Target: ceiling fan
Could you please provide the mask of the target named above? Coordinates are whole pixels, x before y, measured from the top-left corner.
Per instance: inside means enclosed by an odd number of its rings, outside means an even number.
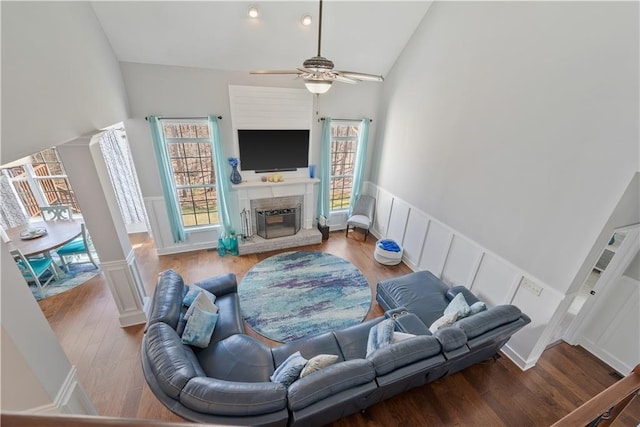
[[[363,81],[371,81],[380,82],[384,80],[382,76],[356,72],[335,70],[333,61],[321,56],[322,13],[323,0],[319,0],[318,46],[317,55],[304,61],[302,67],[292,70],[259,70],[251,71],[251,74],[294,74],[304,79],[306,88],[312,93],[317,94],[327,93],[334,81],[353,84]]]

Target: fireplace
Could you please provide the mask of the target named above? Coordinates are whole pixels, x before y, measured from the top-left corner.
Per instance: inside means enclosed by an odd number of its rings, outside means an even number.
[[[255,209],[256,227],[256,233],[264,239],[268,239],[295,235],[301,229],[301,205],[297,204],[295,207],[276,209]]]

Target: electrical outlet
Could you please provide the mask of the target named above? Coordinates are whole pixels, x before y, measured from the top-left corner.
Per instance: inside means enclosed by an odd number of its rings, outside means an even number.
[[[526,278],[523,278],[521,283],[520,285],[522,288],[527,290],[537,296],[540,296],[543,290],[541,286]]]

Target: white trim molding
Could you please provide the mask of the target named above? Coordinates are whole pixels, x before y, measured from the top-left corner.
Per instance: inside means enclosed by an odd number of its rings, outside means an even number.
[[[120,324],[124,327],[145,323],[147,319],[144,308],[147,297],[140,275],[136,261],[132,250],[127,256],[126,260],[118,261],[102,262],[101,266],[104,272],[106,280],[113,296],[119,313],[119,318]]]
[[[95,415],[99,415],[93,403],[79,381],[76,367],[72,366],[58,392],[53,403],[33,408],[27,411],[28,413],[53,415],[60,414]]]
[[[565,296],[533,275],[514,265],[473,240],[373,183],[367,181],[365,185],[366,193],[376,197],[376,216],[372,233],[377,238],[392,238],[405,248],[402,261],[413,270],[429,270],[450,286],[463,285],[470,289],[482,300],[493,306],[501,304],[515,304],[532,319],[531,323],[516,333],[502,349],[505,355],[523,370],[534,366],[548,342],[550,334],[554,327]]]

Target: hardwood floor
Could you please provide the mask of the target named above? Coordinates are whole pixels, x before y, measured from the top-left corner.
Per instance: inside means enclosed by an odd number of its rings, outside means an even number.
[[[476,365],[430,384],[406,392],[368,408],[365,412],[352,415],[335,422],[333,426],[481,426],[548,426],[616,381],[612,369],[581,348],[562,343],[546,350],[534,368],[523,372],[506,357]],[[170,421],[184,421],[159,403],[146,385],[140,366],[140,346],[144,325],[120,328],[114,302],[102,274],[77,288],[44,300],[39,303],[69,359],[77,368],[79,378],[96,407],[100,415]],[[176,270],[189,283],[214,275],[232,272],[240,279],[257,262],[281,251],[237,257],[229,256],[219,257],[216,251],[201,251],[157,257],[153,242],[145,233],[131,236],[138,266],[148,294],[152,296],[158,273],[169,268]],[[357,266],[367,278],[373,295],[377,281],[411,272],[407,265],[385,266],[373,261],[374,239],[363,242],[361,233],[345,238],[343,232],[336,232],[320,244],[297,249],[325,251],[347,259]],[[640,398],[618,419],[616,426],[637,426],[640,422]],[[383,313],[375,301],[367,317],[374,317]],[[247,329],[248,333],[272,346],[278,345]]]

